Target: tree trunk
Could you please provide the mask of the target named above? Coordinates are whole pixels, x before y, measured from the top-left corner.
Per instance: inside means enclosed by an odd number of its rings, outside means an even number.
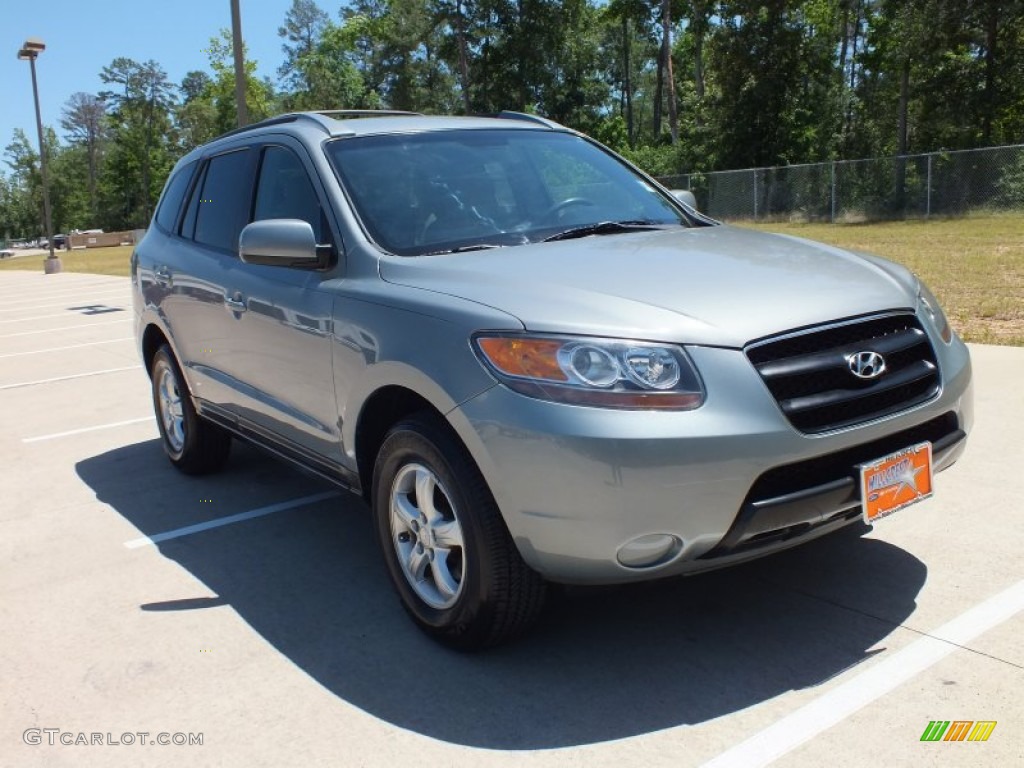
[[[852,48],[851,59],[849,82],[850,89],[853,90],[856,85],[856,75],[857,59],[863,4],[863,0],[857,0],[855,7],[855,11],[851,47]]]
[[[154,112],[153,95],[148,103],[145,142],[145,149],[141,166],[143,215],[145,223],[137,222],[137,226],[148,226],[150,219],[150,196],[149,189],[150,183],[149,179],[150,173],[150,155],[152,143]]]
[[[665,76],[665,84],[667,88],[669,123],[672,144],[675,145],[678,141],[679,129],[671,50],[671,0],[663,0],[662,24],[663,28],[663,52]]]
[[[470,87],[467,46],[465,34],[465,23],[461,0],[456,0],[456,31],[459,60],[459,74],[464,110],[467,115],[472,113],[470,94]]]
[[[623,89],[628,142],[630,147],[634,147],[634,123],[631,66],[631,53],[629,20],[627,15],[624,11],[622,18],[623,52],[624,73],[623,78]]]
[[[652,107],[653,117],[652,121],[653,141],[657,143],[661,134],[662,120],[663,98],[664,58],[664,46],[662,45],[657,58],[656,75],[656,81]]]
[[[90,205],[89,212],[91,219],[97,216],[97,156],[97,140],[93,137],[89,137],[87,145],[88,173],[88,188]]]
[[[985,76],[982,127],[982,138],[985,145],[990,145],[992,136],[992,126],[995,116],[996,100],[995,85],[996,71],[998,19],[1000,3],[995,0],[989,0],[986,7],[987,13],[985,39]]]
[[[900,90],[898,112],[898,141],[896,165],[895,194],[895,207],[901,213],[905,213],[906,171],[906,155],[908,148],[908,113],[910,70],[910,59],[906,58],[901,64],[900,77]]]
[[[840,25],[840,33],[841,37],[840,44],[839,69],[843,74],[841,78],[845,80],[845,75],[849,42],[850,38],[850,11],[849,2],[844,0],[842,7]]]
[[[694,1],[692,5],[691,28],[694,33],[694,76],[695,92],[698,108],[695,115],[695,123],[700,128],[703,124],[702,111],[700,107],[703,103],[705,92],[705,84],[703,54],[703,49],[705,30],[705,10],[703,2]]]
[[[529,84],[528,79],[530,75],[525,72],[526,56],[529,51],[529,42],[524,32],[525,22],[525,11],[523,5],[523,0],[517,0],[517,12],[516,35],[521,41],[517,49],[523,55],[519,56],[518,66],[516,70],[518,75],[518,100],[517,111],[526,112],[529,101]],[[530,72],[534,71],[531,66]]]
[[[909,96],[910,62],[909,58],[902,62],[900,73],[900,88],[898,110],[898,121],[897,154],[902,156],[906,154],[908,149],[908,114]]]

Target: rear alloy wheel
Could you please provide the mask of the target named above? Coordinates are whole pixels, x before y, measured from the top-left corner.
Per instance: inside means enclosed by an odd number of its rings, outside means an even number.
[[[375,465],[372,499],[378,537],[392,581],[407,612],[422,629],[442,643],[461,650],[474,650],[496,645],[518,636],[536,620],[543,604],[545,582],[522,561],[482,476],[463,446],[438,416],[424,412],[395,425],[386,436]]]
[[[184,379],[169,347],[164,344],[154,357],[150,373],[152,385],[154,407],[164,449],[170,460],[178,469],[188,474],[205,474],[214,472],[222,468],[228,457],[231,444],[231,435],[218,426],[200,418],[196,412]]]

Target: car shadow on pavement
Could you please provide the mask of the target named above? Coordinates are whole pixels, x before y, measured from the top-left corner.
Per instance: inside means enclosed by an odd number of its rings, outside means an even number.
[[[540,624],[518,643],[474,655],[448,651],[423,636],[405,615],[391,587],[373,537],[368,510],[358,498],[347,494],[298,509],[161,542],[158,550],[207,585],[218,597],[154,594],[138,608],[150,611],[193,610],[226,603],[273,647],[328,690],[349,703],[396,726],[451,743],[497,749],[557,748],[601,742],[704,721],[741,710],[789,691],[819,685],[885,647],[887,636],[912,613],[927,572],[923,563],[901,549],[849,529],[779,555],[724,571],[640,585],[556,589]],[[78,462],[76,471],[98,496],[146,536],[329,489],[322,481],[300,474],[246,446],[237,446],[225,472],[206,478],[188,478],[171,469],[156,439],[118,449]]]

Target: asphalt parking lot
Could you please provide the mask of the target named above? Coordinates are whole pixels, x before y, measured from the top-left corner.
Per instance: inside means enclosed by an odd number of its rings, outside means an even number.
[[[439,766],[702,766],[1019,765],[1024,758],[1024,455],[1024,348],[973,346],[977,421],[964,459],[936,479],[936,498],[890,517],[871,530],[860,527],[733,570],[649,585],[560,590],[537,630],[518,644],[480,655],[459,655],[432,644],[408,622],[386,579],[363,503],[237,442],[226,472],[209,478],[183,477],[163,458],[147,385],[133,342],[128,280],[91,275],[6,272],[0,276],[0,655],[2,670],[0,765]],[[920,741],[930,721],[995,721],[988,741]]]

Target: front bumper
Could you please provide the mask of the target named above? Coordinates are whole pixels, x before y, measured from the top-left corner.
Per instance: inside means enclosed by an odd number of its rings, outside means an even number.
[[[741,350],[697,347],[687,349],[705,381],[708,397],[702,408],[688,412],[617,411],[565,405],[527,398],[498,385],[448,414],[486,478],[525,562],[551,580],[572,583],[611,583],[642,580],[715,568],[773,552],[836,529],[860,518],[857,465],[927,439],[933,443],[934,471],[945,469],[961,455],[972,421],[970,360],[966,347],[956,338],[952,345],[935,344],[943,379],[940,393],[929,402],[880,420],[829,433],[809,435],[794,430]],[[665,558],[648,567],[626,567],[618,559],[621,548],[639,537],[671,535],[678,543]]]

